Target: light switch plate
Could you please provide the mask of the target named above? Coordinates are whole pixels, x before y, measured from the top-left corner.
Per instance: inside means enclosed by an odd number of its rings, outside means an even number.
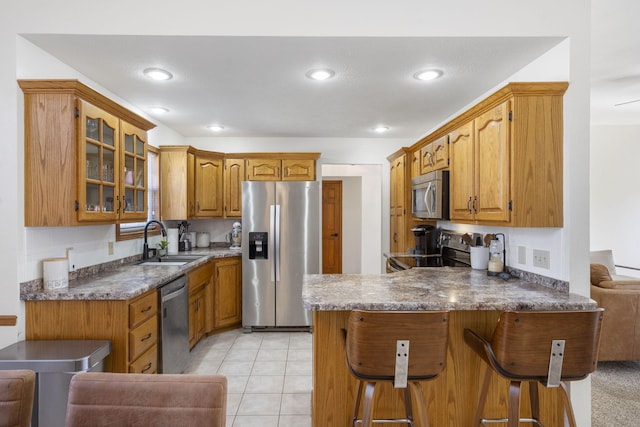
[[[550,269],[550,253],[549,251],[533,249],[533,266],[546,269]]]

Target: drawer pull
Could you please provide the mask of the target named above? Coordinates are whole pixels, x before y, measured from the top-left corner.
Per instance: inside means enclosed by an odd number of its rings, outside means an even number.
[[[152,333],[148,333],[148,334],[140,339],[141,342],[143,342],[151,338],[152,337]]]
[[[151,310],[152,308],[152,306],[149,306],[141,310],[141,313],[145,313]]]
[[[152,365],[152,364],[150,361],[141,371],[141,373],[144,373],[151,369]]]

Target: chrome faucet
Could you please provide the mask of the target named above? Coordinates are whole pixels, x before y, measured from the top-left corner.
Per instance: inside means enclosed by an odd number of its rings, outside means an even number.
[[[150,220],[145,224],[144,231],[144,237],[143,252],[142,259],[145,260],[149,258],[148,254],[149,252],[148,244],[147,239],[147,234],[148,228],[152,223],[156,223],[160,226],[162,235],[164,237],[168,236],[167,235],[166,230],[164,226],[160,221],[154,220]]]

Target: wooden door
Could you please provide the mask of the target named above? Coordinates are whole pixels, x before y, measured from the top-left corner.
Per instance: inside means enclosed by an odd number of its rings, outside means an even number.
[[[322,274],[342,274],[342,181],[323,181],[322,188]]]
[[[474,174],[473,151],[473,122],[469,122],[449,134],[450,178],[450,218],[453,220],[472,220],[474,217],[472,208],[474,193]]]
[[[208,218],[215,217],[222,217],[223,213],[223,163],[221,158],[213,158],[206,156],[196,155],[195,180],[196,211],[195,216]]]
[[[509,216],[508,202],[509,198],[509,126],[508,122],[509,100],[475,119],[475,173],[477,202],[475,207],[477,220],[488,221],[509,221]]]

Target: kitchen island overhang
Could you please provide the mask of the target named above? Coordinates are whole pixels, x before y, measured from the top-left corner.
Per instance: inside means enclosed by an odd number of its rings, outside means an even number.
[[[485,368],[480,358],[464,343],[463,330],[469,327],[483,336],[490,337],[501,312],[505,310],[530,310],[553,311],[589,310],[597,308],[596,302],[586,297],[553,289],[521,279],[513,278],[506,281],[496,277],[487,277],[485,272],[466,268],[445,267],[441,268],[418,268],[390,274],[374,275],[308,275],[304,277],[303,300],[306,308],[313,311],[313,427],[349,426],[356,387],[356,382],[349,372],[345,361],[343,332],[351,309],[402,311],[406,310],[450,310],[449,347],[447,351],[447,366],[439,377],[423,384],[431,424],[464,427],[472,425]],[[550,426],[563,425],[563,414],[560,394],[555,389],[545,389],[540,396],[543,422]],[[506,415],[507,381],[494,375],[485,411],[485,417],[501,417]],[[381,384],[383,390],[376,404],[376,417],[391,417],[402,416],[401,393]],[[528,401],[528,389],[523,391],[523,402]],[[523,414],[529,410],[527,405],[523,404]]]

